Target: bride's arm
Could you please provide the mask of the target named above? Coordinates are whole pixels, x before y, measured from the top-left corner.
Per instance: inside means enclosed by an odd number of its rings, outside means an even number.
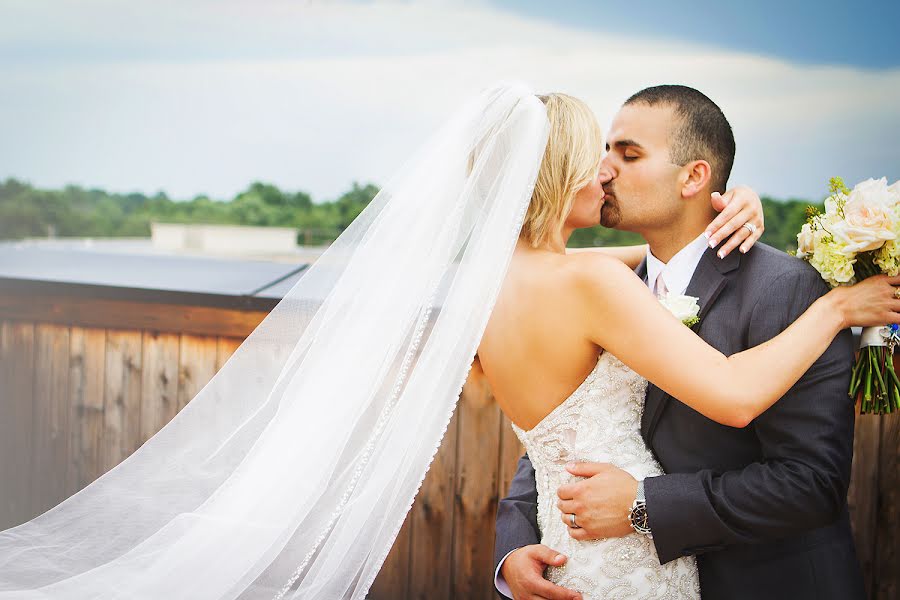
[[[835,289],[815,301],[806,312],[778,336],[758,346],[728,357],[710,346],[664,308],[641,281],[622,263],[596,254],[577,257],[584,262],[577,270],[579,286],[585,303],[582,314],[592,341],[614,355],[639,374],[710,419],[729,426],[744,427],[782,397],[827,348],[835,335],[849,325],[872,326],[900,321],[900,301],[893,296],[893,285],[900,285],[900,278],[875,277],[855,286]]]

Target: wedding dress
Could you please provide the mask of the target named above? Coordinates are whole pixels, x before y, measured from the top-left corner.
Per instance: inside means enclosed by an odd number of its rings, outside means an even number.
[[[562,485],[581,479],[570,474],[565,468],[566,463],[583,461],[611,463],[639,479],[662,474],[662,470],[640,435],[640,426],[647,381],[641,377],[608,352],[603,352],[591,373],[573,393],[530,430],[525,431],[513,424],[513,429],[525,447],[534,468],[538,499],[538,522],[541,535],[541,543],[568,556],[567,562],[560,567],[549,566],[545,576],[554,583],[582,593],[585,600],[647,600],[656,599],[679,600],[700,600],[698,572],[695,557],[685,557],[660,565],[652,540],[641,534],[633,533],[621,538],[581,541],[572,538],[557,506],[557,489]]]

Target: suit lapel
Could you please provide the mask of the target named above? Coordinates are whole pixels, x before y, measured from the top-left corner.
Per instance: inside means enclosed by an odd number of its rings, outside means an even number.
[[[726,274],[738,268],[740,263],[741,252],[734,251],[724,259],[719,259],[713,249],[706,249],[697,267],[684,294],[697,297],[700,308],[699,314],[700,322],[691,328],[699,334],[702,327],[704,318],[717,299],[728,282]],[[643,439],[649,444],[664,408],[672,398],[659,388],[651,383],[648,387],[646,395],[641,427]]]
[[[646,256],[638,266],[635,270],[635,273],[647,284],[647,261]]]

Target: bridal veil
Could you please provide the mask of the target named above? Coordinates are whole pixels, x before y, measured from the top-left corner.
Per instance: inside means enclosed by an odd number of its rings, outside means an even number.
[[[174,419],[123,462],[74,495],[33,520],[0,533],[0,600],[321,599],[364,598],[394,541],[446,430],[512,255],[545,148],[549,126],[543,103],[522,84],[504,84],[485,90],[463,106],[410,160],[244,341],[225,365]]]

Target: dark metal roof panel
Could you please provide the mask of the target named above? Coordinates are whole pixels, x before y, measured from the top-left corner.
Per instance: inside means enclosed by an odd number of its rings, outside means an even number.
[[[181,299],[193,304],[206,304],[205,298],[213,305],[233,305],[236,298],[279,299],[299,278],[308,265],[277,262],[162,254],[113,252],[68,247],[56,248],[6,242],[0,244],[0,286],[37,286],[46,291],[77,286],[83,295],[93,291],[105,297],[113,296],[136,300],[160,302]],[[260,306],[269,306],[272,302],[262,301]]]

